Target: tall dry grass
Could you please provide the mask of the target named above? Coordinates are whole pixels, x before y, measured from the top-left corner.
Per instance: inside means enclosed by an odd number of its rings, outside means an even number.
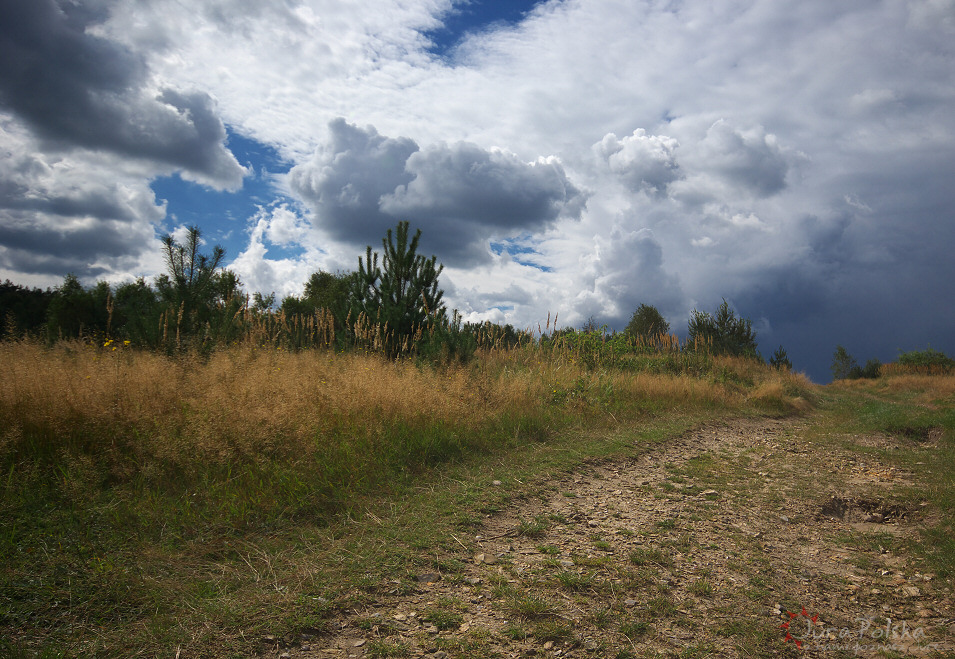
[[[150,647],[149,656],[173,655],[185,630],[206,629],[203,643],[220,644],[215,629],[228,628],[244,635],[268,611],[305,606],[272,589],[239,580],[221,590],[193,592],[207,582],[210,560],[234,574],[252,566],[251,555],[234,552],[285,534],[299,542],[298,528],[326,525],[361,507],[362,494],[401,492],[427,469],[444,461],[507,450],[591,425],[638,424],[651,415],[705,418],[728,411],[791,411],[791,402],[810,394],[808,381],[743,359],[694,357],[673,352],[648,353],[632,364],[593,346],[543,347],[540,341],[505,349],[503,342],[488,342],[469,363],[435,367],[359,350],[337,354],[328,349],[291,352],[259,338],[203,355],[166,355],[129,349],[123,344],[0,342],[0,553],[7,560],[0,574],[0,597],[7,607],[0,616],[0,638],[24,631],[52,648],[71,647],[64,656],[95,656],[97,642],[123,648]],[[583,433],[581,441],[599,442],[617,433]]]
[[[955,395],[955,374],[938,372],[938,374],[916,373],[903,370],[883,370],[883,376],[877,379],[839,380],[834,381],[831,386],[842,388],[863,390],[875,388],[890,393],[904,393],[915,396],[919,404],[930,405],[939,400],[951,400]]]
[[[483,350],[470,364],[436,368],[362,352],[287,351],[249,342],[207,356],[165,356],[116,344],[61,343],[51,348],[27,341],[0,343],[0,464],[9,469],[28,462],[52,466],[86,455],[114,482],[156,474],[196,480],[209,468],[283,460],[327,472],[326,484],[330,491],[349,483],[377,482],[385,471],[410,469],[515,442],[539,440],[559,428],[597,418],[619,420],[679,408],[739,409],[750,404],[785,412],[802,409],[810,383],[800,376],[774,371],[749,360],[714,356],[707,376],[593,367],[569,354],[533,346]]]

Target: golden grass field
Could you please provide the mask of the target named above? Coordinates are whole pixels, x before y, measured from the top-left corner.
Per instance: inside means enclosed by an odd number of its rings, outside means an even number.
[[[949,456],[955,376],[900,375],[819,387],[800,374],[773,369],[756,360],[692,353],[674,345],[609,356],[600,345],[572,347],[531,342],[515,348],[481,348],[469,362],[438,365],[362,351],[290,350],[251,340],[203,354],[162,355],[114,342],[61,342],[51,346],[23,339],[0,343],[0,546],[5,561],[0,577],[0,653],[15,657],[250,656],[252,637],[321,627],[338,611],[357,606],[383,579],[403,583],[427,561],[431,548],[458,546],[450,539],[504,501],[500,489],[481,485],[490,473],[515,485],[592,460],[624,455],[636,445],[650,447],[697,426],[735,417],[825,416],[833,426],[944,438],[937,449]],[[938,574],[952,567],[952,514],[941,514],[929,542],[939,551]],[[950,507],[955,484],[943,474],[920,495]]]

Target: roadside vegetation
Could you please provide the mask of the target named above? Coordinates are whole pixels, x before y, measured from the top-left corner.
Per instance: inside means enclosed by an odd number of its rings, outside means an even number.
[[[0,655],[13,657],[164,656],[250,656],[277,638],[321,637],[338,615],[372,598],[386,582],[396,592],[414,589],[414,575],[434,566],[435,556],[463,544],[456,538],[508,504],[526,486],[594,459],[627,456],[701,425],[733,417],[782,417],[827,411],[829,422],[917,436],[939,432],[938,451],[953,451],[952,376],[891,371],[870,385],[846,381],[830,394],[793,371],[782,347],[766,365],[756,350],[753,328],[724,302],[715,314],[695,312],[688,341],[681,341],[653,307],[641,305],[626,331],[558,328],[556,317],[533,331],[489,324],[467,325],[441,303],[438,264],[416,254],[418,236],[403,223],[383,240],[383,258],[369,248],[356,274],[315,273],[303,298],[287,298],[276,311],[273,298],[243,298],[236,276],[219,268],[221,253],[201,254],[198,230],[188,234],[186,244],[165,241],[169,274],[154,288],[141,281],[114,289],[104,284],[86,290],[69,276],[61,289],[9,316],[0,346]],[[518,616],[541,621],[530,631],[556,642],[572,642],[574,630],[551,623],[539,593],[508,600]],[[925,554],[941,574],[952,575],[951,511],[926,531]],[[950,471],[923,481],[935,505],[954,510]],[[461,624],[453,601],[425,613],[438,630]],[[592,572],[556,575],[564,591],[588,591]],[[25,323],[44,301],[45,323],[28,331]],[[851,410],[859,398],[882,402],[857,417]],[[712,587],[705,575],[693,585],[696,597],[708,598]],[[645,622],[630,621],[626,633],[635,638],[646,632]],[[633,559],[634,565],[667,560],[650,553]],[[382,640],[376,656],[402,656]]]

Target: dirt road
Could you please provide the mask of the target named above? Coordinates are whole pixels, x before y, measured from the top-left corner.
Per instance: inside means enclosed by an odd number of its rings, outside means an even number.
[[[266,656],[305,657],[697,657],[806,656],[810,657],[943,656],[955,652],[955,612],[948,585],[921,570],[903,548],[928,513],[917,500],[901,496],[911,475],[878,459],[910,440],[885,436],[803,437],[804,421],[755,419],[699,429],[632,459],[594,464],[548,482],[504,510],[486,514],[481,524],[453,536],[457,551],[434,556],[434,570],[416,575],[412,587],[398,582],[337,618],[328,630],[264,647]]]

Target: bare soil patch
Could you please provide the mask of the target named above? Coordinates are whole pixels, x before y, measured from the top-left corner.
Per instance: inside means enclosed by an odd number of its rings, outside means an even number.
[[[941,656],[955,652],[955,613],[949,585],[925,572],[904,551],[905,539],[916,533],[925,512],[919,502],[897,496],[912,475],[852,447],[876,448],[900,440],[888,436],[844,437],[811,442],[799,434],[806,421],[743,419],[724,425],[700,428],[631,459],[593,464],[535,486],[504,510],[487,513],[481,524],[453,536],[455,551],[440,552],[412,583],[385,584],[322,629],[293,639],[264,638],[261,655],[295,658],[340,657],[695,657],[806,656],[810,657]]]

